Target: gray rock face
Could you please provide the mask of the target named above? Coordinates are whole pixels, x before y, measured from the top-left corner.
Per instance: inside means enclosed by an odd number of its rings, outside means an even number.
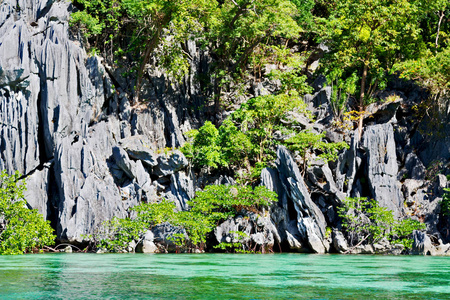
[[[241,243],[246,249],[244,250],[255,250],[264,252],[270,250],[272,250],[276,242],[280,245],[280,238],[274,225],[269,216],[264,217],[248,211],[245,216],[241,215],[228,219],[215,228],[214,233],[217,242],[219,243],[223,242],[228,243]],[[237,231],[243,232],[243,236],[236,233]]]
[[[344,150],[344,151],[339,157],[337,164],[335,179],[337,189],[345,193],[347,197],[350,197],[353,187],[357,170],[359,169],[361,163],[361,159],[357,155],[357,149],[358,131],[356,130],[351,140],[349,149]]]
[[[154,235],[153,243],[160,246],[163,249],[168,252],[177,252],[178,248],[173,239],[174,234],[180,234],[187,238],[187,235],[184,229],[182,229],[173,226],[166,222],[158,225],[153,228],[152,231]]]
[[[435,255],[446,256],[450,256],[450,243],[443,244],[441,239],[434,246],[430,238],[426,233],[418,231],[413,231],[413,238],[414,240],[412,250],[412,254],[421,255],[430,255],[437,256]]]
[[[39,213],[48,218],[51,212],[49,208],[50,204],[48,197],[49,186],[48,185],[49,168],[44,168],[40,171],[38,170],[26,178],[26,183],[27,189],[24,193],[25,198],[29,207],[33,209],[37,209]]]
[[[407,171],[406,175],[407,177],[412,179],[421,180],[425,179],[426,172],[426,168],[425,167],[418,157],[413,153],[409,153],[406,157],[405,164],[405,168]]]
[[[154,170],[154,173],[159,176],[165,176],[170,175],[177,171],[182,169],[188,166],[188,162],[186,158],[179,150],[171,151],[171,153],[166,155],[167,154],[162,154],[158,156],[157,160],[157,164]]]
[[[430,255],[434,254],[434,248],[430,239],[426,234],[426,233],[419,231],[415,230],[413,233],[413,240],[414,240],[412,248],[412,253],[418,255]]]
[[[153,151],[152,151],[150,146],[151,144],[147,137],[143,135],[138,135],[134,136],[131,136],[127,138],[123,139],[119,142],[124,150],[128,153],[129,157],[133,158],[133,159],[142,161],[145,165],[149,167],[153,167],[157,165],[157,157]]]
[[[309,109],[314,112],[314,115],[318,122],[322,124],[326,124],[330,122],[333,118],[334,114],[331,105],[331,98],[332,90],[331,86],[325,86],[312,96],[310,95],[305,96],[305,103],[309,104]]]
[[[88,57],[82,46],[81,40],[71,36],[68,21],[72,6],[70,2],[56,2],[52,0],[4,0],[0,6],[0,171],[5,169],[10,173],[17,170],[23,174],[29,174],[27,200],[30,207],[37,209],[57,224],[57,234],[60,241],[83,242],[82,235],[92,233],[101,222],[114,216],[123,217],[128,215],[128,208],[144,198],[155,200],[157,187],[151,180],[151,176],[173,176],[173,183],[169,180],[163,188],[171,190],[181,204],[192,196],[193,184],[183,183],[183,176],[176,173],[188,165],[185,157],[177,151],[168,159],[155,155],[156,150],[169,146],[178,147],[184,142],[183,132],[190,129],[191,118],[183,107],[197,95],[201,88],[194,79],[195,74],[183,85],[171,85],[162,74],[152,74],[152,84],[146,81],[148,94],[154,96],[146,105],[131,107],[125,94],[120,89],[114,91],[112,81],[98,57]],[[202,56],[191,41],[188,48],[196,64],[201,64]]]
[[[397,162],[393,127],[389,122],[387,124],[375,125],[367,127],[363,137],[363,146],[366,152],[367,158],[367,172],[368,180],[372,194],[376,201],[382,206],[392,210],[396,218],[402,217],[403,199],[399,183],[397,181],[398,166]]]
[[[192,177],[187,175],[183,172],[178,172],[171,175],[170,191],[166,194],[166,198],[174,201],[176,205],[178,210],[185,210],[189,208],[187,202],[195,196],[195,192],[194,181]]]
[[[346,240],[344,236],[341,231],[334,230],[332,234],[333,245],[335,249],[336,250],[341,253],[343,253],[347,251],[348,249],[348,245]]]
[[[346,196],[346,194],[342,192],[338,189],[336,184],[331,170],[327,164],[320,166],[314,166],[308,169],[308,175],[309,179],[314,185],[316,187],[325,195],[331,194],[334,195],[333,199],[335,204],[339,205]]]
[[[281,238],[288,242],[289,246],[294,248],[302,247],[302,242],[297,240],[296,236],[306,243],[313,252],[320,253],[325,253],[329,248],[329,243],[325,240],[326,223],[324,215],[316,204],[311,200],[309,192],[297,166],[293,158],[285,147],[279,146],[277,152],[277,170],[267,169],[262,172],[262,182],[266,187],[279,193],[279,202],[277,206],[272,208],[272,216],[280,234]],[[289,202],[291,202],[295,210],[295,220],[291,220],[293,214],[289,215]],[[296,231],[292,230],[289,225],[291,221],[295,221]]]
[[[280,172],[283,186],[288,193],[294,204],[295,209],[297,213],[298,222],[297,226],[300,233],[306,239],[308,244],[313,251],[317,253],[325,253],[328,249],[329,245],[325,241],[326,222],[323,214],[316,204],[311,200],[309,192],[297,166],[292,157],[289,153],[286,148],[280,146],[277,151],[277,159],[276,163]]]

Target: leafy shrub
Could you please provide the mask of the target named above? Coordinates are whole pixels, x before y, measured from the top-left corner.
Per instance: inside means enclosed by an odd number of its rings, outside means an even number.
[[[276,194],[261,186],[254,189],[248,186],[209,185],[202,191],[198,191],[195,198],[188,202],[191,210],[185,211],[177,211],[174,203],[164,199],[158,203],[142,203],[132,208],[138,215],[134,218],[115,218],[102,224],[97,233],[91,237],[98,248],[102,248],[112,252],[120,252],[128,248],[132,240],[139,241],[146,231],[156,225],[167,222],[186,231],[187,235],[175,234],[171,238],[178,246],[183,247],[187,250],[195,248],[204,248],[207,240],[207,235],[214,230],[215,226],[221,221],[233,216],[246,210],[259,211],[278,200]]]
[[[23,194],[26,188],[24,182],[19,180],[20,176],[17,172],[10,176],[4,171],[0,173],[0,254],[21,254],[41,248],[45,246],[54,244],[55,237],[49,221],[45,221],[43,217],[39,214],[37,210],[31,210],[26,207],[26,203]]]
[[[97,248],[104,249],[110,252],[121,252],[127,249],[133,240],[138,241],[148,229],[150,229],[155,225],[165,222],[173,222],[175,214],[175,206],[173,202],[164,199],[158,203],[142,203],[132,208],[131,210],[136,212],[137,216],[134,218],[119,218],[115,217],[111,220],[106,221],[102,223],[97,232],[88,238],[92,239]]]
[[[443,216],[450,216],[450,189],[448,188],[443,190],[446,192],[444,193],[443,198],[441,204],[441,212]]]
[[[188,234],[190,246],[203,248],[206,242],[207,234],[213,231],[215,227],[219,222],[248,210],[258,212],[277,200],[277,196],[275,192],[269,191],[265,186],[258,186],[253,189],[249,186],[243,186],[209,185],[202,191],[197,192],[196,197],[187,203],[192,208],[188,211],[178,212],[173,225],[183,227]]]
[[[237,166],[244,165],[251,150],[252,146],[248,137],[244,134],[228,119],[217,129],[211,122],[207,121],[199,130],[192,130],[186,134],[192,141],[184,144],[181,150],[186,157],[192,159],[193,164],[197,169],[205,166],[216,169],[220,167]]]
[[[216,249],[224,250],[228,253],[250,253],[255,252],[251,250],[249,243],[251,241],[246,233],[241,231],[231,231],[229,232],[235,236],[235,240],[231,242],[222,242],[215,246],[213,247]]]
[[[289,149],[293,151],[299,151],[299,153],[303,159],[306,164],[307,158],[307,153],[316,150],[320,151],[319,157],[325,160],[326,162],[331,161],[335,161],[338,157],[338,151],[349,148],[348,144],[344,142],[332,143],[328,143],[322,140],[326,133],[316,134],[309,131],[305,130],[286,140],[286,143]]]
[[[343,201],[343,205],[338,208],[338,214],[342,219],[342,226],[346,231],[350,239],[350,243],[354,244],[359,241],[366,240],[371,243],[375,243],[385,238],[392,242],[402,243],[407,248],[412,248],[412,242],[411,235],[414,230],[422,230],[426,228],[426,225],[415,220],[407,219],[399,221],[394,219],[393,212],[379,205],[374,199],[368,199],[360,196],[359,198],[347,198]]]

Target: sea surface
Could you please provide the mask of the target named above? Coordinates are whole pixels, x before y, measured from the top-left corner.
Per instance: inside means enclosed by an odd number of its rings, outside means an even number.
[[[0,256],[0,299],[450,299],[450,257],[392,256],[285,254],[121,254],[62,254],[42,254],[15,256]]]

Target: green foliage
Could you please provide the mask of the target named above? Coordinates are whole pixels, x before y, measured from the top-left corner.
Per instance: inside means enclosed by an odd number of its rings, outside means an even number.
[[[206,241],[206,234],[212,231],[219,222],[248,210],[257,212],[268,206],[273,202],[277,201],[277,194],[262,186],[258,186],[253,189],[249,186],[244,186],[208,185],[203,191],[197,192],[196,197],[187,203],[192,209],[179,213],[181,217],[178,224],[185,228],[188,234],[190,241],[193,245],[203,245]]]
[[[408,249],[411,249],[413,244],[413,240],[411,237],[412,232],[415,230],[425,230],[427,225],[416,220],[410,219],[406,219],[396,223],[393,229],[392,236],[395,237],[395,242],[402,244]]]
[[[37,210],[31,210],[26,207],[26,203],[24,199],[23,193],[26,187],[24,182],[19,180],[20,176],[17,172],[10,176],[4,171],[0,173],[0,254],[21,254],[41,248],[45,246],[54,244],[55,237],[49,221],[45,221],[43,217],[39,214]]]
[[[84,33],[86,37],[90,37],[92,35],[100,34],[104,28],[105,24],[99,22],[98,17],[95,17],[89,14],[85,11],[79,11],[72,13],[70,21],[71,26],[73,26],[77,24],[80,26],[80,30]]]
[[[298,9],[288,0],[259,0],[215,1],[197,0],[193,1],[135,0],[75,0],[74,4],[81,10],[72,14],[71,25],[78,25],[95,46],[104,49],[111,48],[107,53],[114,53],[113,49],[118,50],[126,47],[125,51],[141,59],[137,72],[136,94],[138,99],[145,64],[149,62],[151,55],[161,47],[157,60],[175,78],[180,79],[189,71],[189,65],[184,44],[187,39],[194,39],[205,47],[217,61],[211,68],[210,77],[215,78],[215,92],[220,98],[220,88],[224,83],[241,81],[247,65],[252,56],[261,45],[275,43],[277,38],[297,38],[300,28],[294,19]],[[170,32],[170,37],[165,33]]]
[[[339,121],[341,119],[344,112],[349,99],[354,96],[357,90],[358,82],[358,77],[356,72],[355,72],[347,78],[342,79],[342,70],[341,69],[337,70],[334,70],[339,72],[339,74],[332,74],[328,77],[335,79],[331,81],[332,90],[331,101],[331,106],[336,117]]]
[[[251,141],[248,136],[238,129],[234,123],[230,119],[226,119],[219,128],[219,144],[222,154],[223,159],[227,162],[227,165],[231,165],[239,167],[248,165],[248,160],[252,155],[252,151],[253,147]]]
[[[122,252],[127,249],[133,240],[138,241],[146,231],[156,225],[166,222],[172,222],[175,218],[175,206],[173,202],[164,199],[158,203],[142,203],[132,208],[138,215],[134,218],[120,218],[114,217],[112,220],[104,221],[97,231],[92,237],[97,248],[103,249],[112,252]]]
[[[145,232],[145,225],[137,221],[132,220],[127,218],[123,219],[115,217],[111,220],[103,222],[100,228],[93,236],[95,242],[98,248],[106,250],[110,252],[119,252],[126,251],[130,245],[131,241],[136,240]]]
[[[220,219],[225,219],[232,215],[239,213],[243,210],[261,211],[262,208],[267,207],[272,203],[277,201],[277,195],[263,186],[258,186],[253,189],[252,187],[248,186],[226,185],[208,185],[203,191],[199,191],[194,199],[189,202],[189,205],[192,206],[191,212],[197,212],[208,215],[216,221]]]
[[[425,224],[419,222],[411,219],[407,219],[399,221],[394,219],[393,212],[383,207],[380,207],[376,201],[361,197],[362,198],[347,198],[343,201],[343,205],[338,208],[338,214],[342,219],[342,226],[346,231],[350,239],[350,243],[353,244],[362,239],[366,239],[369,243],[375,243],[385,238],[392,242],[401,243],[407,248],[412,247],[412,242],[411,235],[414,230],[421,230],[425,229]]]
[[[281,120],[290,120],[289,113],[296,110],[300,113],[305,112],[306,107],[304,103],[296,93],[284,93],[276,95],[270,95],[253,98],[241,105],[240,109],[234,112],[231,117],[234,122],[240,126],[241,131],[247,135],[253,146],[254,160],[259,162],[273,160],[273,145],[274,147],[273,135],[274,131],[282,124]]]
[[[301,29],[293,18],[297,13],[296,7],[289,1],[281,0],[258,0],[254,1],[246,0],[241,0],[237,1],[226,1],[222,4],[218,4],[208,20],[208,40],[212,42],[211,47],[212,52],[219,58],[216,74],[220,76],[220,72],[231,73],[239,72],[242,70],[252,53],[265,42],[269,42],[271,37],[296,38]]]
[[[325,162],[331,161],[335,161],[338,157],[337,152],[343,149],[348,149],[349,145],[345,142],[333,143],[328,143],[322,140],[325,136],[325,132],[320,134],[315,134],[307,130],[301,132],[286,140],[286,145],[287,143],[289,149],[293,151],[299,151],[299,153],[305,162],[307,161],[307,154],[312,151],[317,150],[320,152],[319,157],[325,160]]]
[[[450,189],[449,190],[448,188],[443,190],[445,191],[443,197],[441,204],[441,212],[443,216],[450,216]]]
[[[285,93],[290,94],[293,96],[303,95],[312,92],[312,88],[306,83],[307,76],[302,74],[302,70],[305,65],[305,57],[297,53],[292,53],[290,48],[285,45],[281,46],[274,45],[269,47],[273,53],[274,58],[272,63],[274,63],[281,68],[272,70],[268,75],[269,78],[273,80],[280,80],[281,85],[280,93]]]
[[[333,80],[341,78],[345,79],[358,73],[360,110],[370,102],[371,96],[377,88],[384,88],[386,81],[386,72],[391,69],[396,60],[411,57],[418,54],[422,50],[419,38],[418,20],[420,19],[419,9],[415,2],[404,0],[397,1],[381,0],[345,0],[332,2],[333,8],[328,19],[322,19],[323,29],[321,36],[322,41],[325,41],[330,50],[325,56],[324,71]]]
[[[401,77],[415,80],[420,84],[430,90],[430,91],[436,98],[443,97],[450,87],[450,46],[435,54],[428,51],[426,55],[416,60],[409,60],[395,65],[394,70],[401,72]]]
[[[240,253],[245,254],[250,253],[254,253],[255,251],[250,250],[250,246],[249,244],[250,240],[248,235],[244,232],[240,231],[230,231],[230,233],[234,236],[233,241],[234,242],[222,242],[215,246],[214,247],[215,249],[219,249],[224,251],[228,253]]]
[[[227,163],[224,159],[220,146],[219,133],[218,129],[210,122],[206,121],[204,125],[198,130],[192,130],[186,134],[194,141],[191,143],[187,143],[180,149],[186,156],[188,158],[192,159],[194,166],[206,166],[216,168],[227,165]]]
[[[215,227],[219,222],[248,210],[257,212],[269,206],[272,202],[277,201],[277,195],[261,185],[253,189],[248,186],[209,185],[202,191],[197,192],[196,197],[188,202],[190,209],[186,211],[176,211],[174,203],[164,199],[158,203],[142,203],[132,208],[137,215],[133,218],[117,218],[104,222],[93,237],[96,246],[111,252],[121,252],[127,249],[133,240],[138,241],[146,231],[156,225],[167,222],[186,231],[187,235],[176,233],[170,237],[177,246],[187,249],[204,248],[208,234],[213,231]]]

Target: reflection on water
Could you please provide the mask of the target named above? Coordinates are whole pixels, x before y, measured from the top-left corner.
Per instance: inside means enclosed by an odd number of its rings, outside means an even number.
[[[217,254],[173,254],[159,255],[125,254],[44,254],[45,255],[0,256],[0,299],[375,299],[396,299],[400,298],[417,299],[450,299],[450,257],[382,256],[309,255],[305,254],[245,255]]]

